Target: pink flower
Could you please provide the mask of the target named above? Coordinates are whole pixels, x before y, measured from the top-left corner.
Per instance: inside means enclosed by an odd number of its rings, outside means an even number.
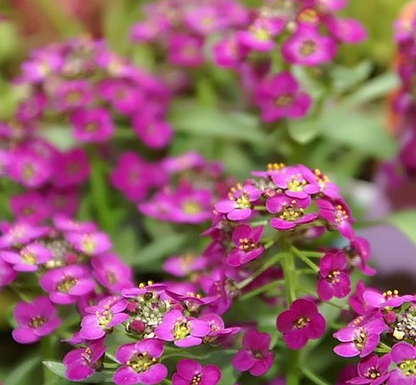
[[[63,359],[63,363],[66,367],[65,374],[66,378],[71,381],[81,381],[85,380],[95,373],[97,369],[101,369],[103,365],[99,362],[103,358],[106,348],[101,340],[86,345],[88,347],[75,349],[66,354]]]
[[[160,383],[167,377],[168,371],[165,365],[158,362],[158,360],[163,354],[164,346],[162,341],[154,339],[147,339],[134,343],[120,346],[116,353],[116,358],[123,365],[114,372],[113,381],[118,385],[131,385],[142,384],[151,385]]]
[[[73,126],[73,134],[76,139],[82,142],[91,143],[96,143],[105,142],[112,137],[114,130],[114,125],[111,117],[108,111],[101,108],[96,107],[94,108],[79,110],[75,112],[71,116],[71,122]]]
[[[177,370],[174,374],[172,378],[172,385],[193,385],[197,384],[202,385],[214,385],[218,384],[221,379],[221,371],[214,365],[207,365],[203,367],[200,363],[194,360],[188,359],[182,359],[177,364]]]
[[[27,191],[19,195],[12,196],[10,199],[10,205],[12,212],[16,219],[18,221],[30,223],[35,225],[41,223],[50,216],[50,208],[47,203],[47,200],[40,193],[33,191]]]
[[[88,158],[86,152],[80,147],[59,155],[54,168],[54,176],[52,180],[53,185],[58,188],[68,188],[78,186],[85,182],[88,178],[90,174],[90,167]]]
[[[56,104],[57,109],[61,111],[69,111],[78,108],[84,108],[88,106],[93,99],[94,95],[91,89],[90,83],[86,80],[77,80],[63,81],[58,84],[57,88],[52,96],[54,104]]]
[[[207,259],[202,256],[196,256],[192,254],[186,254],[178,256],[174,256],[167,259],[163,265],[163,269],[168,273],[175,276],[180,277],[185,277],[190,274],[195,272],[201,270],[206,267],[208,263]]]
[[[263,81],[257,88],[256,93],[256,103],[262,110],[262,120],[266,122],[273,122],[283,118],[298,119],[306,115],[311,106],[312,101],[308,94],[302,92],[296,79],[288,72],[280,72],[272,77]]]
[[[161,118],[148,113],[141,113],[134,116],[132,122],[133,129],[139,138],[144,144],[150,148],[155,149],[161,149],[166,147],[170,142],[173,136],[173,131],[169,123]]]
[[[248,371],[254,376],[262,376],[267,373],[273,364],[274,358],[274,354],[270,349],[270,345],[271,339],[269,333],[262,333],[253,329],[248,331],[247,331],[243,338],[243,350],[240,350],[234,357],[232,361],[234,368],[241,372]]]
[[[303,348],[307,343],[309,339],[317,339],[323,336],[326,325],[324,317],[319,312],[315,304],[311,301],[303,299],[298,299],[291,304],[290,309],[283,312],[277,317],[276,325],[278,330],[283,334],[283,338],[288,347],[295,350]]]
[[[332,297],[343,298],[349,294],[351,290],[351,283],[350,278],[346,271],[347,263],[346,255],[341,250],[336,252],[329,252],[324,255],[320,261],[319,270],[320,277],[319,277],[317,285],[317,292],[320,299],[324,301],[329,301]]]
[[[298,30],[286,41],[282,47],[282,54],[285,60],[290,63],[293,64],[309,66],[315,66],[326,63],[332,60],[336,54],[337,46],[333,39],[320,35],[318,30],[313,27],[305,26],[299,26]]]
[[[1,257],[0,259],[0,289],[4,288],[12,282],[13,282],[17,275],[17,273],[10,264],[6,263]],[[1,251],[0,254],[1,256]]]
[[[175,34],[169,38],[168,45],[168,59],[170,63],[181,66],[190,67],[198,67],[204,63],[203,49],[203,40],[200,38],[183,34]]]
[[[284,28],[285,24],[283,19],[262,18],[260,17],[254,21],[254,23],[250,26],[248,31],[243,31],[239,32],[237,36],[239,43],[253,50],[263,52],[268,52],[274,49],[275,45],[274,38],[280,34]]]
[[[228,265],[237,267],[250,262],[256,259],[264,252],[264,248],[260,241],[263,233],[264,227],[262,226],[254,228],[251,228],[247,225],[240,225],[235,228],[232,235],[233,242],[235,246],[227,257],[226,261]]]
[[[19,251],[0,251],[0,256],[4,261],[9,263],[13,265],[13,270],[20,272],[32,272],[38,270],[39,266],[40,265],[44,264],[51,259],[52,253],[49,249],[41,244],[37,243],[32,243],[25,246]]]
[[[325,20],[325,24],[330,32],[339,40],[343,42],[352,44],[359,43],[363,41],[367,38],[367,33],[363,26],[357,21],[353,19],[341,19],[333,17],[330,17]]]
[[[207,322],[190,317],[185,317],[180,310],[172,310],[164,315],[163,322],[156,328],[155,333],[156,337],[165,341],[172,341],[177,347],[189,347],[202,344],[202,338],[208,335],[210,331],[210,327]]]
[[[12,335],[15,341],[19,343],[26,344],[36,342],[41,338],[54,332],[60,325],[62,321],[58,318],[56,309],[47,297],[42,296],[35,299],[32,303],[19,302],[14,309],[14,317],[17,323],[17,328],[13,330]]]
[[[390,353],[379,358],[377,355],[374,354],[367,357],[360,361],[358,365],[358,376],[349,380],[349,384],[364,385],[368,384],[375,385],[380,385],[387,382],[385,381],[390,377],[389,368],[391,361]]]
[[[397,368],[392,371],[390,377],[388,381],[388,385],[414,385],[416,380],[416,373],[413,366],[416,359],[416,348],[413,346],[405,342],[400,342],[392,347],[391,354],[392,361],[397,365]]]
[[[111,241],[106,233],[102,232],[70,232],[65,234],[65,239],[77,250],[85,254],[90,255],[97,255],[109,251],[112,246]]]

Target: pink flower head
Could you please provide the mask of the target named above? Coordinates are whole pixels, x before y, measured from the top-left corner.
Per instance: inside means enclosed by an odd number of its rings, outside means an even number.
[[[305,199],[296,199],[282,194],[280,195],[276,195],[268,199],[266,203],[266,207],[269,212],[273,214],[277,214],[277,216],[271,219],[270,224],[272,227],[278,230],[290,230],[295,228],[296,226],[313,222],[318,218],[318,215],[314,213],[305,213],[305,210],[310,206],[311,200],[309,196]]]
[[[40,265],[44,264],[51,259],[52,253],[49,249],[39,243],[32,243],[27,245],[17,252],[13,251],[0,251],[0,256],[4,261],[9,263],[13,265],[13,270],[20,272],[32,272],[38,270],[39,266]]]
[[[188,67],[198,67],[204,63],[203,48],[203,41],[201,38],[184,34],[176,34],[171,36],[168,43],[168,59],[171,64]]]
[[[89,82],[85,80],[72,80],[68,81],[60,82],[57,89],[54,94],[53,97],[57,107],[61,111],[69,111],[78,108],[84,108],[88,106],[92,100],[94,96]]]
[[[131,115],[142,109],[145,102],[145,95],[137,87],[133,87],[127,82],[117,79],[112,79],[103,82],[99,87],[100,93],[105,100],[111,103],[115,110],[121,114],[126,115]]]
[[[215,209],[220,213],[225,214],[228,219],[237,221],[247,219],[251,215],[253,203],[259,199],[261,195],[261,191],[254,186],[250,184],[243,185],[238,184],[236,188],[231,189],[227,200],[223,200],[219,202],[215,205]]]
[[[202,344],[202,339],[210,333],[210,327],[208,323],[191,317],[185,317],[180,310],[172,310],[164,315],[163,322],[156,328],[155,333],[156,337],[165,341],[172,341],[177,347],[189,347]]]
[[[303,299],[298,299],[291,304],[290,309],[283,312],[278,316],[276,322],[277,328],[283,335],[283,339],[288,347],[295,350],[303,348],[307,343],[309,339],[317,339],[323,336],[326,325],[324,317],[319,312],[316,305],[311,301]]]
[[[75,249],[87,255],[97,255],[106,252],[110,250],[112,246],[111,241],[108,236],[108,235],[102,232],[91,232],[83,233],[73,232],[71,233],[66,233],[65,238]]]
[[[260,242],[263,232],[264,226],[252,228],[247,225],[240,225],[235,228],[232,235],[233,242],[235,246],[227,257],[226,261],[228,265],[238,267],[258,258],[263,253],[264,249],[263,245]]]
[[[54,226],[60,231],[66,233],[92,233],[97,231],[97,225],[92,222],[87,222],[75,221],[63,215],[56,215],[53,219]]]
[[[316,183],[311,183],[305,179],[301,172],[302,168],[292,167],[286,167],[279,172],[273,173],[271,177],[273,181],[278,188],[284,189],[285,194],[289,197],[298,199],[302,200],[307,198],[311,195],[319,193],[320,189],[319,185],[315,182]]]
[[[351,292],[351,283],[349,275],[346,271],[347,263],[346,255],[341,251],[334,252],[327,252],[320,261],[319,270],[320,277],[319,277],[317,285],[317,292],[321,300],[328,301],[333,297],[342,298],[346,297]]]
[[[48,227],[35,226],[25,223],[18,222],[12,225],[6,229],[2,229],[2,235],[0,235],[0,248],[19,247],[28,243],[44,235],[48,232]]]
[[[80,337],[87,340],[96,340],[103,337],[116,326],[122,323],[128,319],[129,315],[123,312],[127,306],[127,301],[116,297],[110,297],[102,300],[95,306],[86,309],[86,313],[92,313],[94,314],[89,314],[83,317],[81,324],[81,329],[79,333]]]
[[[114,372],[113,381],[118,385],[131,385],[142,384],[151,385],[161,383],[167,377],[168,371],[166,366],[157,361],[163,354],[164,346],[162,341],[154,339],[147,339],[134,343],[120,346],[116,353],[116,358],[123,365]]]
[[[191,9],[185,16],[185,22],[188,27],[194,32],[200,35],[204,36],[208,36],[216,32],[221,28],[223,24],[221,18],[217,14],[216,8],[214,6],[204,5],[201,4],[196,7]]]
[[[297,165],[297,167],[306,181],[311,184],[315,184],[317,183],[320,187],[320,192],[326,197],[332,199],[339,199],[341,198],[339,186],[331,182],[328,176],[324,174],[318,169],[311,170],[303,165]]]
[[[39,193],[34,191],[27,191],[22,194],[10,197],[10,205],[12,212],[15,217],[17,221],[30,223],[35,225],[41,223],[50,216],[50,209],[45,198]]]
[[[19,122],[31,124],[30,123],[42,117],[43,112],[47,105],[48,101],[47,96],[42,92],[36,92],[31,96],[26,99],[20,103],[16,112],[16,117]]]
[[[256,91],[256,103],[262,110],[262,120],[266,122],[273,122],[283,118],[299,119],[306,115],[312,103],[312,101],[308,94],[300,90],[300,86],[296,79],[288,72],[281,72],[264,81],[259,85]]]
[[[239,43],[253,50],[263,52],[269,52],[275,48],[275,43],[274,38],[280,34],[284,28],[285,24],[284,20],[280,19],[264,18],[259,18],[254,21],[254,23],[250,26],[248,31],[243,31],[239,32],[237,36]]]
[[[66,354],[63,359],[63,363],[66,367],[65,374],[66,378],[71,381],[82,381],[86,379],[96,372],[97,369],[101,369],[102,367],[101,359],[103,358],[106,348],[101,341],[95,341],[82,348],[75,349]]]
[[[362,280],[361,280],[357,282],[356,289],[354,294],[350,296],[349,301],[349,303],[352,309],[358,314],[362,316],[363,316],[369,313],[369,310],[373,309],[373,307],[367,303],[363,296],[365,292],[372,289],[367,288]]]
[[[349,208],[345,202],[341,199],[334,202],[326,199],[320,199],[315,202],[319,208],[319,215],[337,228],[341,235],[350,240],[354,239],[355,235],[352,226],[353,219]]]
[[[416,295],[408,295],[400,296],[397,290],[389,291],[383,293],[373,290],[368,290],[363,293],[363,298],[366,303],[370,306],[377,309],[382,308],[393,308],[400,307],[403,303],[416,301]]]
[[[112,137],[114,130],[114,125],[111,117],[108,111],[102,108],[96,107],[94,108],[78,110],[71,115],[71,122],[73,126],[73,134],[76,139],[82,142],[89,143],[98,143],[105,142]]]
[[[341,10],[346,7],[347,3],[348,3],[347,0],[314,0],[314,4],[315,2],[317,7],[322,13],[330,13],[335,12]]]
[[[84,267],[76,265],[72,265],[48,271],[41,277],[40,282],[42,289],[49,293],[49,296],[52,302],[65,305],[76,302],[78,298],[83,296],[93,291],[95,287],[95,283],[90,275],[89,271]]]
[[[236,353],[232,361],[233,367],[240,372],[249,371],[252,376],[262,376],[267,373],[273,364],[274,358],[274,354],[270,349],[271,339],[269,333],[262,333],[256,330],[252,329],[247,331],[243,338],[243,349]]]
[[[5,287],[15,280],[17,273],[10,264],[6,263],[0,256],[0,289],[4,288]],[[1,253],[0,251],[0,255],[1,257]]]
[[[90,172],[90,166],[86,152],[82,148],[77,148],[64,153],[60,154],[57,160],[54,172],[54,176],[52,181],[54,186],[58,188],[68,188],[78,186],[80,185],[88,179]]]
[[[392,371],[388,383],[390,385],[414,385],[416,381],[415,361],[416,359],[416,348],[413,346],[405,342],[400,342],[392,347],[391,354],[392,361],[397,365],[397,368]]]
[[[349,19],[345,18],[343,19],[332,17],[325,19],[325,24],[332,35],[337,39],[342,42],[353,44],[363,42],[367,37],[367,33],[363,26],[355,19]]]
[[[34,151],[22,149],[18,149],[12,153],[11,161],[8,167],[9,177],[16,182],[28,188],[39,188],[48,182],[51,176],[53,171],[51,162],[40,156]]]
[[[309,66],[317,66],[328,62],[332,60],[336,54],[337,46],[332,38],[320,35],[318,30],[316,28],[307,26],[299,26],[298,30],[286,41],[282,47],[282,54],[285,60],[290,63],[293,64]]]
[[[177,370],[174,374],[172,378],[172,385],[214,385],[218,384],[221,379],[221,372],[217,366],[209,364],[203,367],[200,363],[194,360],[190,359],[181,359],[177,364]]]
[[[161,149],[166,147],[170,142],[173,136],[173,131],[169,123],[161,118],[162,117],[154,116],[149,113],[139,113],[134,116],[132,122],[133,129],[139,138],[144,144],[150,148],[155,149]]]
[[[67,190],[56,189],[50,188],[45,198],[49,205],[50,210],[53,216],[56,215],[62,215],[71,217],[75,216],[76,213],[79,207],[79,193],[76,188],[72,188]]]
[[[378,355],[373,354],[361,360],[358,365],[358,377],[350,379],[349,382],[350,384],[363,385],[367,384],[376,385],[380,385],[387,382],[385,381],[390,377],[389,368],[391,362],[391,358],[389,353],[381,357],[376,356]]]
[[[246,53],[247,47],[242,46],[240,41],[237,36],[229,36],[231,37],[226,37],[219,42],[213,47],[213,51],[214,61],[217,66],[222,67],[227,67],[236,68],[240,64]]]
[[[207,259],[202,256],[196,256],[192,254],[185,254],[178,256],[174,256],[167,259],[163,265],[163,269],[168,273],[174,276],[180,277],[184,277],[190,274],[203,269],[207,266],[208,262]]]
[[[229,327],[225,328],[225,325],[223,320],[218,314],[214,313],[206,313],[199,317],[199,319],[208,322],[211,329],[211,331],[205,339],[209,341],[214,341],[219,338],[233,335],[237,333],[241,330],[239,327]]]
[[[377,318],[361,326],[349,326],[340,330],[334,334],[334,337],[338,339],[342,343],[334,348],[334,352],[340,356],[345,357],[354,357],[356,356],[365,357],[371,354],[377,347],[380,341],[380,334],[389,329],[381,318]]]
[[[43,81],[46,77],[53,73],[55,73],[61,69],[63,65],[63,58],[60,53],[54,50],[50,49],[40,49],[33,52],[31,59],[27,61],[22,64],[22,75],[18,82],[26,82],[35,83]]]
[[[30,303],[20,302],[17,304],[14,310],[14,315],[17,325],[16,329],[13,330],[12,335],[14,340],[19,343],[24,344],[32,343],[37,341],[41,338],[52,333],[54,331],[60,326],[61,321],[58,317],[56,309],[47,297],[43,296],[37,298]]]
[[[115,254],[100,254],[92,257],[91,262],[93,269],[92,274],[97,281],[112,293],[118,293],[124,289],[133,287],[133,270],[127,265]]]

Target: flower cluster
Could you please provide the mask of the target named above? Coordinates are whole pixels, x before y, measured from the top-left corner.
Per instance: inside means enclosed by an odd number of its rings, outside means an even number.
[[[337,331],[333,336],[341,342],[333,350],[341,357],[360,357],[360,361],[354,375],[349,377],[348,384],[371,384],[376,385],[385,384],[390,385],[413,384],[416,379],[416,296],[412,295],[400,295],[396,289],[382,293],[372,288],[368,288],[360,281],[357,285],[356,291],[350,298],[350,304],[356,316],[346,327]]]
[[[107,235],[99,231],[95,223],[85,222],[75,222],[65,217],[56,216],[51,226],[32,225],[24,222],[17,222],[13,224],[3,223],[1,230],[3,234],[0,238],[0,257],[2,268],[0,287],[7,286],[17,279],[19,273],[23,281],[29,272],[34,274],[46,296],[38,297],[29,303],[19,303],[15,309],[15,315],[17,327],[13,333],[15,340],[21,343],[31,343],[59,328],[58,305],[77,305],[80,312],[84,313],[85,309],[105,295],[116,293],[132,285],[133,270],[122,262],[118,256],[110,252],[112,245]]]
[[[415,52],[416,44],[415,33],[416,27],[416,10],[409,7],[409,14],[404,17],[398,19],[395,24],[395,37],[398,50],[398,56],[395,62],[396,71],[400,79],[400,84],[399,89],[395,91],[391,98],[391,111],[394,118],[392,122],[394,130],[400,135],[401,149],[396,159],[385,164],[384,168],[389,178],[395,185],[399,185],[409,178],[413,178],[416,174],[416,131],[414,127],[414,121],[416,114],[416,103],[414,95],[414,82],[416,71],[414,60],[416,56]]]

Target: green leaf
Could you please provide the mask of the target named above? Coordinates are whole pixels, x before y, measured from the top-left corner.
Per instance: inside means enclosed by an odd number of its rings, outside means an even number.
[[[24,385],[30,383],[30,378],[31,373],[40,362],[40,358],[38,356],[34,356],[22,362],[19,362],[18,366],[13,370],[11,372],[8,376],[4,382],[4,385]]]
[[[307,144],[313,140],[319,135],[321,128],[318,121],[311,119],[306,118],[299,120],[290,120],[287,122],[288,126],[288,132],[291,138],[295,141],[301,144]]]
[[[171,108],[169,119],[176,131],[204,137],[213,137],[221,139],[229,139],[242,141],[269,147],[271,144],[267,137],[262,131],[257,117],[246,113],[232,112],[228,112],[209,106],[203,106],[195,102],[188,100],[179,100],[174,102]]]
[[[367,82],[360,88],[349,96],[343,100],[342,105],[345,107],[359,106],[369,102],[374,101],[381,98],[385,98],[388,93],[397,88],[399,84],[399,80],[396,74],[390,72],[381,75]]]
[[[355,86],[359,83],[367,79],[373,67],[371,62],[369,60],[365,60],[353,67],[348,67],[339,65],[335,65],[331,67],[331,71],[330,75],[333,80],[334,86],[339,91],[343,92],[350,89]]]
[[[83,383],[112,383],[113,372],[109,371],[102,371],[95,373],[90,377],[84,380],[83,379]],[[43,361],[43,365],[47,367],[47,368],[57,376],[61,378],[65,378],[65,366],[61,362],[49,361]]]
[[[219,383],[219,385],[231,385],[235,383],[238,377],[238,374],[231,365],[223,369],[222,370],[222,375],[221,380]]]
[[[138,258],[139,252],[139,244],[137,230],[132,227],[127,227],[121,229],[116,236],[113,241],[114,250],[122,257],[125,262],[130,263],[134,262],[134,260]]]
[[[141,249],[136,259],[130,263],[135,267],[140,267],[147,271],[154,271],[157,267],[158,262],[165,257],[169,255],[174,255],[185,242],[187,240],[187,236],[183,234],[175,234],[159,240],[156,240],[146,247]]]
[[[400,211],[395,213],[391,215],[382,221],[397,228],[404,234],[416,245],[416,210],[409,210],[407,211]]]
[[[376,157],[380,159],[390,159],[396,152],[398,147],[398,143],[387,131],[382,122],[379,121],[377,117],[371,115],[349,110],[347,109],[339,108],[329,112],[322,117],[321,125],[322,135],[335,143],[341,144],[360,151],[365,154]]]

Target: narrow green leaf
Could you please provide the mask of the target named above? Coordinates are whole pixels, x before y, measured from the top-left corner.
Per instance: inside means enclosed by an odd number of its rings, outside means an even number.
[[[301,144],[307,144],[313,140],[319,135],[321,128],[318,121],[314,119],[305,118],[300,120],[290,120],[287,122],[288,126],[288,132],[291,138],[295,141]]]
[[[22,362],[19,362],[18,366],[13,370],[11,372],[8,376],[4,382],[4,385],[22,385],[30,383],[30,377],[29,379],[31,373],[40,362],[40,357],[34,356]]]
[[[409,210],[407,211],[403,211],[397,212],[391,215],[382,221],[397,228],[404,234],[416,245],[416,210]]]

